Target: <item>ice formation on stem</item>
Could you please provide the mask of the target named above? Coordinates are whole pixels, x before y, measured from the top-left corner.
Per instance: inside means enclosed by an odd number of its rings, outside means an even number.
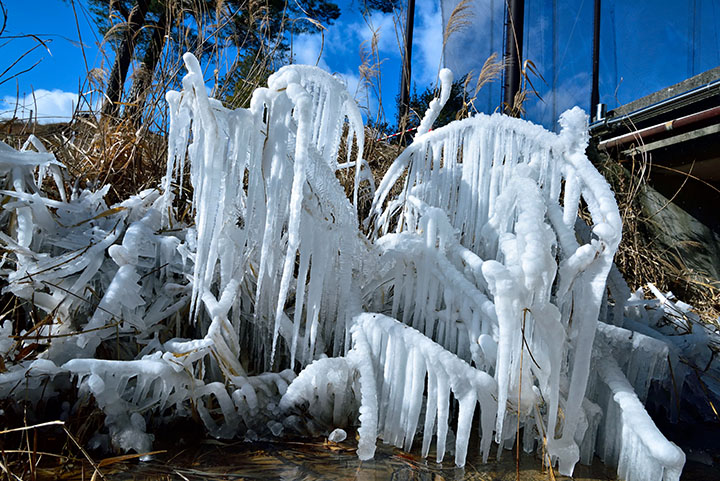
[[[555,433],[561,427],[560,437],[547,436],[547,452],[561,460],[561,472],[570,474],[580,452],[574,437],[582,414],[580,410],[589,374],[591,350],[606,279],[620,236],[620,218],[609,186],[583,155],[588,136],[583,129],[586,115],[576,108],[562,115],[563,132],[558,136],[525,122],[498,115],[479,115],[418,137],[393,164],[377,191],[373,209],[375,232],[386,232],[394,225],[396,230],[417,231],[408,199],[415,198],[447,213],[454,228],[460,233],[460,243],[480,257],[487,295],[493,299],[497,317],[497,357],[493,372],[498,383],[498,409],[496,421],[496,440],[501,443],[516,435],[504,429],[505,410],[516,411],[523,419],[531,416],[534,406],[542,400],[547,406],[548,418],[540,423],[543,432]],[[575,239],[574,226],[581,195],[592,213],[594,239],[580,247]],[[386,194],[406,169],[407,175],[402,193],[383,208]],[[565,406],[564,423],[558,427],[557,413],[562,401]]]
[[[432,102],[414,142],[395,160],[376,191],[369,219],[357,219],[358,184],[370,180],[363,159],[363,126],[359,111],[340,81],[314,67],[287,66],[269,78],[268,87],[255,90],[249,109],[229,110],[207,95],[199,62],[188,53],[182,91],[167,93],[170,115],[167,173],[160,188],[144,191],[113,207],[103,201],[109,187],[65,193],[61,166],[33,137],[20,152],[0,143],[0,172],[5,184],[0,241],[6,252],[1,267],[6,290],[43,314],[36,324],[4,322],[0,327],[0,351],[7,371],[0,373],[0,397],[37,403],[41,396],[59,396],[75,387],[81,395],[74,409],[91,397],[105,415],[106,428],[91,443],[121,450],[149,451],[153,429],[171,419],[197,415],[212,436],[248,438],[325,434],[340,443],[347,427],[358,426],[358,457],[372,459],[378,438],[410,451],[417,444],[426,457],[434,441],[439,462],[454,441],[455,464],[465,465],[475,417],[480,429],[480,451],[486,461],[494,439],[500,450],[514,446],[520,434],[524,450],[540,452],[565,475],[597,453],[627,480],[678,480],[685,456],[657,430],[643,406],[651,389],[665,388],[676,396],[697,396],[699,388],[686,374],[691,363],[703,363],[712,374],[719,369],[709,346],[718,343],[718,335],[693,325],[690,307],[657,290],[655,303],[631,292],[611,262],[620,239],[621,221],[611,189],[585,156],[588,119],[578,108],[563,113],[559,136],[519,119],[481,115],[429,131],[449,95],[451,72],[441,72],[441,98]],[[353,200],[347,198],[336,176],[338,169],[356,167]],[[702,389],[720,397],[720,386],[709,375]],[[48,173],[56,180],[56,197],[41,188]],[[588,207],[590,226],[578,220],[579,205]],[[679,419],[676,399],[667,402],[672,419]],[[399,195],[389,198],[393,186],[404,176]],[[369,227],[369,238],[358,228],[361,220]],[[347,158],[336,160],[344,142]]]
[[[363,313],[355,319],[353,334],[356,348],[347,357],[359,365],[362,405],[360,435],[358,453],[361,459],[369,459],[373,456],[375,439],[381,431],[385,441],[410,451],[417,431],[423,403],[423,393],[427,381],[427,390],[423,428],[422,456],[427,457],[433,436],[437,436],[437,462],[443,461],[450,420],[450,395],[458,402],[457,427],[455,434],[455,462],[459,467],[465,464],[473,417],[478,403],[480,407],[481,451],[485,463],[490,450],[496,404],[496,383],[488,374],[471,366],[424,335],[392,318],[378,314]]]
[[[352,271],[359,255],[368,249],[358,233],[355,211],[335,177],[337,153],[345,119],[349,126],[346,139],[349,153],[355,140],[358,147],[357,166],[362,166],[363,125],[359,112],[340,82],[320,70],[304,67],[281,69],[269,79],[269,88],[256,90],[249,109],[227,110],[207,96],[198,62],[189,54],[185,57],[188,68],[183,93],[168,93],[172,113],[168,171],[165,181],[165,209],[169,208],[173,197],[170,178],[181,179],[186,151],[189,158],[194,209],[196,217],[192,310],[196,315],[200,299],[206,307],[217,305],[209,314],[214,324],[223,324],[222,332],[239,331],[242,317],[251,317],[258,331],[251,349],[252,357],[262,360],[266,368],[271,367],[280,335],[289,347],[290,363],[299,360],[304,366],[328,345],[338,355],[349,343],[349,317],[341,307],[350,304]],[[284,309],[292,285],[296,286],[293,316]],[[326,324],[331,319],[344,327],[333,332]],[[238,359],[237,345],[222,359]],[[272,332],[271,350],[264,347],[267,332]],[[227,313],[233,304],[233,320],[228,324]],[[239,289],[249,295],[236,300]],[[192,144],[185,148],[192,130]],[[219,285],[214,276],[219,268]]]

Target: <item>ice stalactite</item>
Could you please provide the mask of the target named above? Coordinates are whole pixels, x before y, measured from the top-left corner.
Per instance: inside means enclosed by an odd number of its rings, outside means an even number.
[[[650,384],[654,381],[664,382],[670,378],[668,370],[670,351],[670,346],[664,342],[642,334],[607,324],[599,323],[597,328],[600,341],[611,347],[612,356],[627,378],[641,402],[646,402]],[[673,386],[665,386],[670,390]]]
[[[357,205],[359,184],[365,179],[370,183],[371,191],[374,191],[374,182],[371,176],[363,175],[364,124],[358,107],[342,82],[314,67],[297,65],[281,68],[268,79],[269,88],[280,89],[292,82],[302,87],[310,96],[309,101],[312,107],[306,111],[310,118],[310,144],[332,171],[342,168],[355,167],[355,184],[353,194],[353,205]],[[338,163],[338,151],[344,134],[346,156],[344,164]],[[357,150],[354,161],[351,160],[354,146]],[[342,131],[347,127],[347,132]]]
[[[576,108],[561,116],[562,133],[557,136],[529,123],[499,115],[479,115],[422,135],[396,159],[378,188],[372,210],[372,232],[381,233],[392,229],[419,232],[412,220],[413,198],[447,213],[452,227],[460,233],[460,243],[479,257],[487,292],[497,312],[497,359],[494,371],[498,386],[499,403],[496,430],[497,442],[503,442],[505,412],[519,409],[522,417],[530,415],[534,404],[541,399],[549,405],[545,431],[555,434],[559,407],[565,405],[560,437],[548,436],[547,449],[552,457],[562,458],[561,473],[570,474],[580,452],[574,437],[583,413],[581,407],[589,373],[591,349],[608,272],[620,238],[621,220],[609,185],[583,155],[587,140],[585,113]],[[574,226],[581,198],[588,206],[593,220],[592,231],[594,238],[580,246],[575,238]],[[404,172],[408,173],[399,196],[386,202],[386,195]],[[536,399],[532,386],[538,386],[541,398]]]
[[[392,318],[379,314],[363,313],[355,319],[353,330],[355,348],[348,357],[359,365],[361,396],[359,456],[363,459],[372,458],[375,440],[379,435],[386,442],[410,451],[418,430],[423,403],[424,386],[427,379],[427,393],[423,426],[422,456],[427,456],[433,436],[437,436],[437,462],[443,461],[449,425],[450,395],[459,403],[457,426],[455,433],[455,464],[462,467],[465,463],[473,416],[479,404],[480,412],[481,439],[480,446],[483,460],[487,460],[491,443],[496,406],[496,383],[488,374],[474,368],[424,335]]]
[[[346,144],[349,152],[355,144],[358,169],[362,161],[363,125],[358,109],[339,81],[319,70],[302,66],[282,69],[272,76],[266,89],[258,89],[252,97],[250,109],[227,110],[208,97],[203,87],[201,70],[193,56],[185,56],[189,72],[184,81],[184,92],[167,94],[172,113],[169,165],[166,180],[166,207],[172,198],[169,179],[173,176],[180,181],[186,150],[190,166],[197,237],[194,261],[193,306],[202,298],[211,303],[224,296],[236,296],[227,289],[241,289],[244,282],[256,291],[249,305],[242,305],[229,316],[237,331],[240,317],[252,315],[257,332],[260,339],[270,336],[272,348],[263,354],[265,366],[271,366],[280,335],[290,346],[291,362],[298,358],[304,366],[317,356],[317,346],[335,346],[334,354],[342,352],[349,344],[348,325],[345,334],[336,335],[325,325],[328,319],[339,318],[341,324],[348,324],[347,314],[337,306],[348,305],[351,292],[350,277],[355,262],[349,254],[354,248],[361,252],[367,250],[359,236],[355,211],[335,177],[337,153],[344,125],[348,125]],[[296,292],[294,313],[290,319],[284,305],[292,289]],[[214,288],[214,272],[219,264],[220,284]],[[325,247],[313,240],[314,236],[325,241]],[[300,271],[295,273],[294,266],[299,259]],[[190,131],[193,142],[186,148]]]
[[[388,234],[376,242],[382,254],[381,260],[392,266],[386,274],[387,286],[392,289],[380,290],[374,295],[392,299],[391,314],[431,338],[466,361],[484,366],[489,365],[476,341],[480,335],[493,333],[497,324],[495,307],[485,294],[465,274],[466,265],[460,258],[453,263],[449,258],[450,251],[463,249],[452,237],[439,241],[440,245],[436,247],[436,242],[444,237],[433,232],[433,216],[443,220],[444,214],[440,216],[427,215],[420,218],[420,224],[425,226],[425,239],[409,233]]]
[[[677,446],[666,439],[653,422],[633,388],[621,371],[611,353],[599,343],[596,354],[598,383],[602,385],[597,388],[597,401],[603,410],[604,418],[600,425],[596,453],[608,464],[617,466],[618,477],[629,481],[648,480],[676,481],[680,479],[680,475],[685,462],[685,455]]]
[[[560,396],[560,382],[567,377],[563,363],[563,351],[552,346],[565,346],[565,333],[559,309],[552,303],[550,291],[557,269],[552,253],[555,243],[555,236],[545,221],[545,206],[538,187],[531,178],[522,176],[522,168],[497,199],[496,211],[488,222],[488,242],[498,244],[498,261],[491,260],[483,263],[483,271],[494,299],[498,317],[498,345],[495,371],[499,387],[499,408],[497,416],[496,436],[499,443],[503,442],[502,435],[506,404],[510,403],[523,417],[530,415],[537,400],[533,391],[533,376],[537,379],[540,392],[548,406],[547,432],[555,433]]]
[[[313,421],[329,431],[331,427],[347,427],[351,425],[357,411],[357,405],[356,401],[359,397],[355,391],[355,382],[356,372],[353,364],[343,357],[321,359],[314,361],[302,371],[300,375],[293,381],[279,403],[279,407],[287,411],[300,411],[307,414]]]
[[[242,274],[245,233],[236,225],[246,214],[248,207],[243,182],[246,169],[250,174],[248,190],[257,189],[262,181],[256,153],[262,144],[262,135],[259,128],[262,112],[257,109],[229,111],[207,96],[199,62],[189,53],[184,57],[188,72],[183,81],[183,93],[169,92],[166,97],[172,111],[169,139],[169,155],[167,172],[164,182],[165,186],[163,212],[170,210],[174,191],[172,179],[182,186],[186,154],[189,160],[190,178],[193,189],[192,205],[195,213],[195,246],[191,312],[196,318],[199,300],[210,293],[217,265],[220,261],[222,275],[219,291],[225,289],[232,278]],[[191,133],[193,141],[188,145]],[[227,256],[220,259],[221,252]]]
[[[195,409],[209,433],[220,438],[232,438],[240,432],[255,430],[261,433],[273,429],[266,425],[276,423],[276,414],[271,407],[284,393],[294,376],[291,371],[243,378],[238,387],[230,392],[222,382],[206,382],[202,379],[204,358],[210,355],[212,340],[184,342],[172,340],[154,352],[134,361],[115,361],[92,359],[73,359],[61,366],[60,371],[76,376],[81,390],[93,395],[98,406],[105,415],[105,423],[109,429],[109,441],[122,450],[134,449],[138,453],[148,452],[152,445],[152,435],[146,433],[146,422],[152,421],[157,426],[165,421],[163,413],[170,410],[172,418],[190,416]]]
[[[32,137],[21,152],[0,143],[0,182],[4,183],[0,243],[6,252],[1,263],[5,291],[31,304],[46,319],[33,326],[0,325],[0,349],[7,371],[0,373],[0,396],[31,402],[75,388],[105,413],[106,428],[93,439],[94,447],[149,451],[153,429],[171,419],[188,417],[194,408],[208,433],[217,437],[273,438],[287,435],[326,436],[341,443],[346,429],[358,426],[358,457],[372,459],[377,439],[427,456],[434,438],[439,462],[454,443],[455,464],[465,465],[475,418],[484,461],[495,439],[501,451],[513,445],[521,431],[524,451],[539,451],[565,475],[597,453],[629,480],[676,480],[684,462],[684,454],[661,435],[642,406],[651,391],[679,382],[674,394],[694,399],[698,388],[685,374],[701,363],[712,374],[719,370],[710,345],[719,344],[717,334],[698,327],[689,306],[653,288],[655,302],[631,292],[611,262],[620,238],[621,220],[610,188],[586,157],[587,118],[578,108],[562,115],[559,136],[517,118],[480,115],[430,131],[450,92],[451,73],[441,72],[442,92],[426,113],[415,141],[393,162],[375,194],[365,238],[357,220],[358,184],[368,179],[363,157],[363,127],[358,108],[338,80],[314,67],[286,66],[253,94],[249,109],[230,110],[208,96],[199,62],[188,53],[182,91],[167,93],[170,115],[167,171],[161,185],[109,207],[104,200],[110,186],[65,194],[61,165]],[[356,168],[353,198],[348,200],[336,172]],[[720,387],[709,373],[702,387],[720,397]],[[50,195],[41,187],[48,174],[56,181],[57,195]],[[577,219],[580,205],[588,207],[590,226]],[[672,419],[679,417],[676,399],[669,403]],[[398,196],[389,194],[404,175]],[[343,145],[348,156],[337,160]]]

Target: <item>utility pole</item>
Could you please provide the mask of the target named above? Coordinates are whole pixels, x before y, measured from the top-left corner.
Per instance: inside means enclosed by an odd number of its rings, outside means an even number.
[[[400,127],[403,127],[403,119],[409,115],[409,98],[410,92],[411,70],[412,43],[414,18],[415,0],[408,0],[408,4],[406,17],[405,36],[405,45],[401,77],[400,104]]]
[[[506,28],[505,55],[505,70],[504,93],[505,112],[509,114],[513,111],[516,94],[519,90],[521,80],[520,67],[522,60],[523,32],[524,20],[524,0],[509,0],[508,4]]]
[[[590,107],[590,112],[591,120],[598,120],[605,116],[601,111],[599,96],[599,61],[600,39],[601,5],[601,0],[594,0],[594,11],[593,34],[592,81]]]
[[[558,71],[558,15],[557,0],[552,0],[552,76],[551,80],[552,100],[552,114],[551,121],[555,127],[553,130],[557,130],[557,105]]]
[[[495,15],[493,14],[495,11],[495,0],[490,0],[490,10],[491,14],[489,16],[489,33],[490,37],[489,48],[488,56],[492,55],[495,51]],[[488,96],[487,113],[493,112],[495,107],[494,100],[492,93],[489,93]]]

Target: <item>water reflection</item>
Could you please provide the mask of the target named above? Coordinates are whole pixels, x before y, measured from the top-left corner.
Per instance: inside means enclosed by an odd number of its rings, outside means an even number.
[[[112,471],[102,473],[118,480],[161,479],[215,480],[252,479],[279,480],[342,480],[375,481],[382,480],[405,481],[413,480],[430,481],[472,480],[483,481],[508,481],[517,479],[515,453],[504,451],[501,460],[492,459],[483,465],[478,454],[469,454],[466,468],[455,468],[451,458],[440,464],[434,462],[434,453],[426,460],[379,443],[375,460],[362,462],[356,456],[354,443],[297,442],[275,443],[221,443],[212,441],[172,454],[165,454],[149,462],[114,465]],[[553,479],[548,471],[543,472],[539,457],[524,454],[520,460],[519,479],[526,481],[541,481]],[[614,480],[613,472],[597,462],[592,467],[578,466],[573,479],[579,481]],[[555,479],[562,480],[572,479],[555,474]]]

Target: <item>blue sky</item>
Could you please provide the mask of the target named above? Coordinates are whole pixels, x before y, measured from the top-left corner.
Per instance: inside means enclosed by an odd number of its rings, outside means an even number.
[[[602,101],[612,108],[720,64],[720,6],[716,0],[605,0],[603,4],[600,91]],[[99,47],[101,41],[94,29],[84,0],[74,0],[78,18],[77,27],[71,3],[58,0],[36,0],[30,3],[19,0],[5,0],[9,18],[3,37],[27,34],[37,34],[49,48],[39,46],[2,77],[0,81],[40,61],[32,70],[0,85],[0,111],[14,110],[16,96],[27,110],[39,111],[41,120],[58,120],[68,115],[77,99],[77,93],[92,88],[85,82],[87,69],[98,68],[108,70],[112,62]],[[398,40],[402,28],[396,15],[376,12],[366,20],[359,13],[358,0],[337,1],[343,15],[325,31],[324,41],[320,35],[299,35],[292,40],[295,62],[316,64],[344,78],[350,90],[374,118],[381,104],[387,119],[393,123],[399,81],[400,51]],[[528,118],[552,128],[555,118],[564,110],[576,104],[588,110],[591,58],[592,0],[557,1],[555,20],[557,34],[556,59],[553,63],[553,0],[526,0],[524,56],[536,64],[544,79],[532,78],[543,100],[532,98],[526,104]],[[478,71],[487,56],[502,49],[503,0],[473,0],[472,26],[452,36],[448,44],[445,61],[461,75],[466,70]],[[438,0],[417,0],[413,57],[413,83],[420,90],[434,84],[442,59],[442,25],[457,0],[445,0],[445,16]],[[369,48],[372,29],[378,31],[381,97],[375,95],[376,88],[364,89],[360,83],[361,47]],[[11,62],[38,43],[32,39],[6,39],[0,46],[0,71],[5,70]],[[501,102],[499,81],[481,91],[476,104],[482,110],[493,111]]]
[[[80,38],[84,47],[88,68],[100,67],[104,63],[97,46],[101,39],[92,27],[86,7],[83,2],[76,2],[80,32],[76,26],[72,5],[59,0],[38,0],[34,2],[24,2],[20,0],[3,1],[7,10],[7,25],[2,37],[20,36],[30,34],[38,36],[45,45],[41,45],[33,38],[8,39],[0,43],[0,71],[4,70],[17,58],[34,47],[36,48],[0,79],[2,81],[39,62],[33,69],[0,85],[0,112],[13,108],[16,96],[20,98],[20,106],[24,104],[27,110],[37,108],[46,121],[55,120],[57,114],[68,115],[77,99],[78,90],[89,87],[82,84],[86,77],[86,70]]]

